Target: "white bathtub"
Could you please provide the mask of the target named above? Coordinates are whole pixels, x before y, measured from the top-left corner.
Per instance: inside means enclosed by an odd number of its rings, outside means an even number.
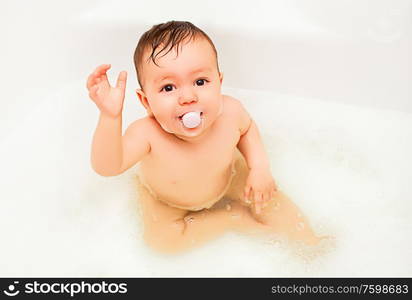
[[[125,1],[120,5],[118,1],[59,2],[47,1],[7,1],[2,3],[0,29],[4,38],[1,46],[3,94],[0,101],[0,160],[2,167],[0,198],[0,234],[3,242],[0,251],[0,276],[351,276],[412,276],[412,192],[408,189],[412,175],[412,116],[411,91],[412,1],[288,1],[254,1],[252,6],[233,1],[202,2],[202,12],[189,1],[167,2]],[[134,120],[145,115],[133,92],[137,87],[132,57],[139,36],[153,24],[173,19],[191,21],[206,31],[216,44],[221,69],[225,75],[223,92],[236,97],[244,103],[258,124],[270,156],[273,174],[279,185],[302,209],[317,230],[337,236],[336,248],[309,263],[293,255],[289,249],[229,233],[204,247],[186,254],[175,256],[158,255],[145,246],[141,238],[141,228],[132,178],[137,166],[114,178],[103,178],[92,172],[89,161],[91,140],[99,112],[88,98],[85,83],[87,75],[99,64],[112,63],[110,78],[113,82],[119,71],[127,70],[129,74],[124,113],[124,129]]]

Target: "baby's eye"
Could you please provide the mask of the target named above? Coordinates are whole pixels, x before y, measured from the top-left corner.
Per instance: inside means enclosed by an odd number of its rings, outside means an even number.
[[[161,91],[166,90],[164,91],[169,92],[173,90],[173,86],[169,84],[167,85],[165,85],[161,90]]]
[[[204,82],[209,82],[205,79],[198,79],[196,82],[196,83],[198,86],[202,86],[206,83]]]

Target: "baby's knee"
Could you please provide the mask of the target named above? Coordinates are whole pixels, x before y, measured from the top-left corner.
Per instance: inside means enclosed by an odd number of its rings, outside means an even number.
[[[170,254],[178,252],[181,250],[181,242],[186,224],[183,220],[178,220],[169,224],[165,224],[161,227],[156,225],[156,228],[149,228],[145,229],[143,237],[147,245],[157,252],[166,254]]]

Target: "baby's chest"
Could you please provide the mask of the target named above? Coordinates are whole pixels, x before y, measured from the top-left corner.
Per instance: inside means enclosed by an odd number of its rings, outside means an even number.
[[[210,168],[214,166],[225,164],[226,162],[231,161],[238,139],[234,134],[222,135],[220,137],[211,139],[204,143],[195,147],[188,147],[170,146],[163,151],[159,151],[157,157],[162,160],[168,160],[170,166],[178,165],[181,167],[189,168],[199,166]]]
[[[175,143],[167,140],[160,141],[152,148],[150,156],[150,165],[154,168],[162,170],[163,174],[168,177],[172,175],[176,179],[187,179],[192,176],[208,178],[222,173],[232,163],[234,152],[240,137],[237,129],[234,127],[218,131],[212,135],[203,143],[195,145]]]

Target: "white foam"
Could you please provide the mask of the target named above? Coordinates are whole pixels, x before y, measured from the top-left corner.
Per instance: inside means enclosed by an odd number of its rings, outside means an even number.
[[[294,200],[319,232],[336,235],[336,247],[310,262],[300,258],[292,249],[282,244],[273,244],[248,237],[229,233],[199,249],[185,254],[173,256],[156,254],[146,247],[141,237],[142,230],[133,181],[135,167],[118,177],[104,178],[97,175],[91,170],[89,159],[91,140],[98,116],[96,109],[88,99],[81,81],[59,92],[60,97],[50,97],[18,124],[7,138],[1,141],[0,160],[3,170],[0,209],[0,234],[2,241],[0,260],[0,275],[7,276],[226,276],[411,276],[412,215],[411,192],[408,188],[412,174],[411,158],[412,148],[412,115],[398,112],[373,110],[277,94],[226,88],[224,92],[240,99],[258,124],[271,161],[272,173],[280,188]],[[144,115],[142,109],[126,102],[125,125]]]

